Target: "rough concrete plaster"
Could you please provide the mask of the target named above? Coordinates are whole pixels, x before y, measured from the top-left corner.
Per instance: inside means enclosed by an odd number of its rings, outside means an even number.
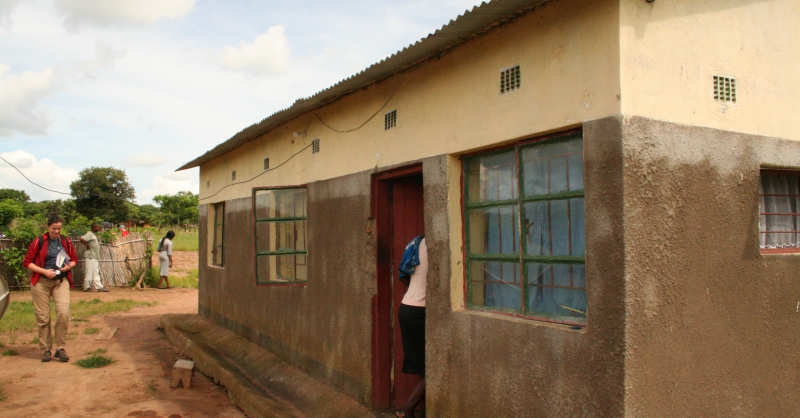
[[[500,416],[533,417],[596,416],[618,417],[624,414],[623,344],[625,319],[622,227],[622,148],[618,117],[585,123],[586,200],[588,299],[590,310],[589,327],[579,332],[563,326],[490,314],[453,309],[450,305],[450,280],[463,281],[463,277],[450,277],[449,228],[460,228],[460,225],[447,225],[447,160],[444,156],[424,159],[426,235],[431,259],[428,282],[427,328],[427,405],[430,416]]]
[[[268,349],[290,364],[346,393],[364,403],[369,403],[371,379],[370,351],[371,343],[371,299],[374,293],[374,238],[366,230],[370,212],[370,173],[361,173],[308,184],[308,245],[309,275],[308,284],[303,286],[272,286],[255,284],[252,199],[247,198],[226,201],[225,237],[226,265],[222,268],[210,267],[201,259],[200,313]],[[207,244],[208,232],[201,227],[201,245]],[[200,215],[207,216],[205,209]]]
[[[626,417],[694,416],[734,416],[741,417],[796,416],[800,410],[800,344],[798,304],[800,297],[800,255],[761,255],[758,242],[760,167],[767,166],[800,169],[800,142],[680,125],[636,117],[625,119],[622,128],[625,158],[624,179],[625,270],[627,307],[626,356]]]

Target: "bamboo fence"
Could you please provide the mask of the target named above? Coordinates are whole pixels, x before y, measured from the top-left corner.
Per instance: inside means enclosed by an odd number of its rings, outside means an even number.
[[[101,280],[104,286],[123,287],[129,285],[133,279],[137,279],[145,275],[151,266],[151,259],[147,254],[147,248],[152,247],[152,236],[148,233],[130,233],[125,237],[118,237],[110,243],[100,245],[99,263]],[[73,283],[76,288],[82,287],[84,282],[84,271],[85,264],[84,253],[87,249],[78,238],[71,238],[78,257],[77,264],[73,270]],[[0,272],[7,278],[13,277],[13,268],[6,265],[4,261],[0,260]],[[16,245],[11,239],[0,239],[0,249],[7,248]],[[14,288],[20,288],[14,280],[9,280],[9,285]]]

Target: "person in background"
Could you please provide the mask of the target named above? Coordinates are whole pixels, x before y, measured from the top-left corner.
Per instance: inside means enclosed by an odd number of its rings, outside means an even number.
[[[76,264],[77,259],[74,247],[70,239],[60,236],[64,220],[57,215],[51,214],[48,218],[46,232],[31,243],[24,259],[23,266],[33,272],[31,279],[32,297],[38,329],[39,345],[43,353],[41,362],[51,362],[51,351],[52,345],[50,299],[55,301],[56,312],[55,337],[57,348],[54,356],[62,362],[68,362],[69,358],[64,350],[69,321],[70,297],[70,289],[73,284],[71,271]],[[67,283],[63,283],[66,277]]]
[[[428,258],[426,240],[421,236],[413,239],[406,247],[400,269],[400,280],[409,286],[406,292],[398,310],[398,318],[401,331],[404,358],[402,372],[422,376],[420,380],[412,392],[407,401],[400,410],[395,411],[395,418],[414,418],[414,411],[420,403],[424,401],[426,392],[425,375],[425,314],[428,265]]]
[[[102,284],[100,276],[99,260],[100,245],[96,233],[102,231],[102,226],[98,223],[92,223],[90,231],[80,238],[81,243],[87,247],[87,249],[84,254],[85,259],[84,276],[84,282],[83,286],[84,292],[90,292],[93,284],[97,292],[110,292]]]
[[[176,234],[171,230],[169,230],[164,238],[160,242],[158,247],[160,267],[160,279],[157,288],[160,289],[169,289],[170,287],[168,279],[169,268],[171,268],[173,264],[172,255],[172,250],[173,246],[172,241]],[[162,287],[162,282],[166,281],[166,287]]]
[[[119,227],[119,230],[122,237],[125,237],[129,235],[129,232],[127,231],[125,226],[121,224]]]

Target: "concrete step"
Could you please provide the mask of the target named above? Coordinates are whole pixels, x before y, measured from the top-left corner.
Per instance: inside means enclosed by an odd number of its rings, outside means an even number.
[[[289,365],[267,350],[232,332],[198,315],[183,315],[169,314],[161,317],[161,325],[170,340],[195,362],[195,367],[216,382],[226,387],[231,401],[238,406],[250,417],[301,418],[372,418],[383,415],[370,412],[367,407],[335,389],[311,377]]]

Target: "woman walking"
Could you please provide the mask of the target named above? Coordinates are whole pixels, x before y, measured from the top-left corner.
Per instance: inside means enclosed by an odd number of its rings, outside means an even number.
[[[175,236],[175,233],[171,230],[169,230],[164,238],[160,242],[158,247],[160,267],[160,279],[157,288],[160,289],[170,289],[168,278],[169,268],[171,268],[173,264],[172,256],[173,248],[172,240]],[[166,287],[162,287],[162,282],[166,281]]]

